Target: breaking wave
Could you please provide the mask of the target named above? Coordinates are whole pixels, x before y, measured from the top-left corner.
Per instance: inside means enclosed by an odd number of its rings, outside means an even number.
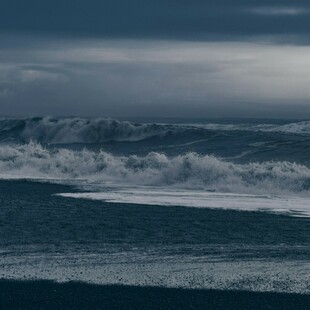
[[[181,134],[185,133],[189,134],[199,131],[240,131],[263,132],[274,132],[288,134],[310,134],[310,121],[299,122],[282,125],[272,124],[215,124],[211,123],[207,124],[167,124],[145,123],[134,123],[127,121],[120,121],[111,119],[99,118],[92,119],[78,118],[67,118],[38,117],[38,118],[12,119],[0,118],[0,141],[9,141],[28,142],[32,140],[45,144],[100,143],[111,141],[138,141],[157,136],[165,136],[171,134]]]
[[[222,160],[213,156],[204,156],[192,153],[170,157],[160,153],[153,152],[141,157],[135,155],[127,156],[115,156],[104,151],[94,152],[86,149],[79,151],[62,148],[49,150],[37,143],[31,142],[23,145],[5,145],[0,148],[0,170],[2,178],[12,177],[21,178],[42,178],[51,179],[56,178],[64,180],[68,179],[73,180],[82,179],[94,184],[103,184],[107,182],[115,182],[119,184],[163,186],[169,186],[194,189],[202,189],[220,192],[259,194],[307,193],[310,188],[310,169],[303,165],[289,162],[268,162],[260,163],[236,164]]]
[[[26,142],[33,140],[45,144],[60,144],[83,143],[98,143],[110,141],[139,141],[150,137],[167,134],[170,130],[181,130],[171,125],[149,124],[141,124],[102,118],[93,119],[73,118],[57,119],[49,117],[41,118],[17,119],[4,119],[0,120],[0,140],[5,141],[14,140]]]

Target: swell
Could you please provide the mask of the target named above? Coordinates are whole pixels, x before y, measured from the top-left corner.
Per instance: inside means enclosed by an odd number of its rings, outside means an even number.
[[[285,125],[271,124],[230,124],[226,123],[220,124],[211,123],[205,124],[175,124],[137,123],[101,118],[88,119],[82,118],[66,118],[60,119],[48,117],[42,118],[6,119],[0,119],[0,141],[11,141],[28,142],[31,140],[45,144],[100,143],[110,141],[138,141],[157,136],[161,137],[172,134],[181,136],[185,133],[189,135],[194,132],[201,131],[234,131],[271,132],[285,134],[310,135],[310,121],[284,124]]]
[[[239,193],[260,194],[308,193],[310,188],[310,169],[306,166],[284,161],[276,162],[271,161],[260,163],[236,164],[211,156],[192,153],[169,157],[160,153],[152,152],[144,156],[133,155],[129,156],[116,156],[103,151],[94,152],[86,149],[79,151],[62,148],[50,150],[39,144],[33,142],[22,145],[3,145],[0,149],[0,172],[2,178],[12,177],[23,178],[38,178],[70,180],[82,179],[94,184],[103,184],[107,182],[114,182],[118,184],[165,186],[194,189],[204,189],[209,191]]]

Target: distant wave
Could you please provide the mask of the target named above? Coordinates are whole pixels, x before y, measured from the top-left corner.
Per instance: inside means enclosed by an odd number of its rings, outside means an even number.
[[[236,131],[275,132],[287,134],[310,134],[310,121],[292,123],[279,126],[275,124],[217,124],[213,123],[205,124],[177,124],[135,123],[127,121],[120,121],[111,119],[99,118],[88,119],[82,118],[60,118],[45,117],[41,118],[9,119],[4,118],[0,119],[0,141],[11,141],[28,142],[31,140],[45,144],[100,143],[111,141],[138,141],[153,137],[174,134],[182,135],[184,133],[190,134],[199,131]]]
[[[300,122],[289,123],[284,125],[270,124],[241,124],[218,124],[214,123],[204,124],[192,124],[190,125],[196,128],[202,128],[207,130],[222,131],[245,131],[268,132],[274,132],[292,134],[310,134],[310,121],[302,121]]]
[[[259,194],[304,193],[308,192],[310,188],[310,169],[305,166],[287,162],[273,162],[238,164],[227,162],[213,156],[201,156],[195,153],[191,153],[170,157],[153,151],[145,156],[115,156],[103,151],[95,152],[87,150],[77,151],[61,148],[49,150],[38,144],[32,142],[24,145],[5,145],[0,148],[0,171],[2,178],[13,177],[44,178],[49,179],[53,178],[68,179],[82,179],[99,184],[106,182],[115,182],[125,184],[136,185],[168,186],[195,189],[203,189],[220,192]]]
[[[302,122],[292,123],[280,126],[270,129],[270,131],[280,132],[284,133],[299,134],[306,134],[306,135],[310,134],[310,121],[304,121]]]
[[[173,125],[145,124],[132,123],[127,121],[121,121],[110,119],[98,118],[94,119],[76,118],[57,119],[49,117],[42,118],[16,119],[0,119],[0,140],[4,141],[15,140],[27,142],[31,140],[46,144],[60,144],[83,143],[97,143],[111,141],[137,141],[152,137],[166,134],[173,130],[183,130],[179,127],[174,127]]]

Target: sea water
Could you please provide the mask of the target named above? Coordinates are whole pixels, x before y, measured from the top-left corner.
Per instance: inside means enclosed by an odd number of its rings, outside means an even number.
[[[1,279],[49,279],[59,281],[75,280],[101,284],[118,284],[196,288],[207,288],[310,293],[310,236],[310,121],[293,122],[286,120],[121,120],[98,118],[60,118],[44,117],[40,118],[0,118],[0,235]]]

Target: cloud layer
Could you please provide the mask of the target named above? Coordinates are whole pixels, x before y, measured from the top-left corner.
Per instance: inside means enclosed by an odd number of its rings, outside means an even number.
[[[310,89],[308,85],[310,74],[308,68],[310,64],[310,46],[282,45],[259,42],[201,42],[145,40],[50,40],[34,38],[26,41],[33,44],[24,44],[24,38],[3,37],[1,41],[3,45],[0,56],[0,104],[2,114],[64,115],[141,116],[237,117],[241,116],[254,117],[310,117]]]
[[[51,1],[33,0],[25,1],[0,1],[0,106],[2,114],[35,114],[125,116],[136,116],[263,117],[310,117],[309,56],[310,4],[304,0],[135,0],[128,1],[122,0],[55,0]]]

